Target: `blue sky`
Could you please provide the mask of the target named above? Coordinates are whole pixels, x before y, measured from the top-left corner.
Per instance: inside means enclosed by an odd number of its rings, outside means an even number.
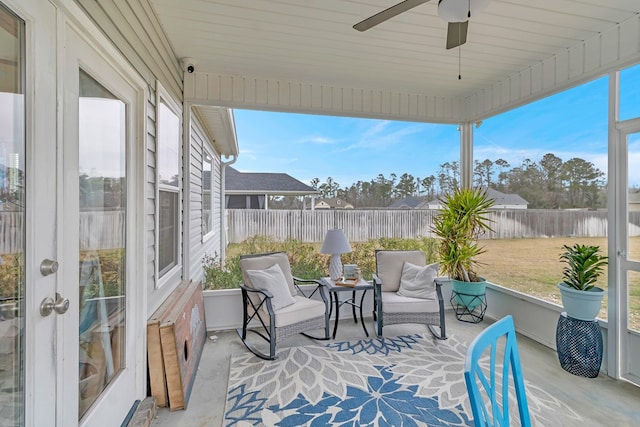
[[[284,172],[307,184],[315,177],[324,183],[329,176],[343,188],[359,180],[370,181],[382,173],[388,178],[392,172],[399,177],[405,172],[420,178],[436,174],[440,164],[459,159],[459,133],[456,125],[443,125],[423,123],[240,110],[234,110],[240,155],[233,167],[244,172]],[[550,152],[566,161],[573,157],[579,157],[591,162],[603,172],[607,173],[607,127],[608,79],[604,77],[575,88],[486,120],[474,132],[474,158],[478,160],[503,158],[513,167],[520,165],[524,159],[539,161],[543,155]],[[640,116],[640,66],[636,66],[622,73],[621,119]],[[631,150],[630,165],[640,164],[640,138],[635,138]],[[630,172],[631,183],[640,183],[640,169],[631,167]]]

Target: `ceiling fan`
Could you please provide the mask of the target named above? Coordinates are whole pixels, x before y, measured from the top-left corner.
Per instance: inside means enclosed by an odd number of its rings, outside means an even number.
[[[451,49],[466,43],[469,19],[472,13],[478,13],[486,7],[490,0],[438,0],[438,15],[448,23],[446,49]],[[405,0],[378,13],[354,25],[353,28],[359,31],[365,31],[402,13],[431,0]]]

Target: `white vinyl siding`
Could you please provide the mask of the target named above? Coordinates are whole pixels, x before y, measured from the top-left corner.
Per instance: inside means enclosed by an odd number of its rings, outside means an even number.
[[[220,207],[220,156],[211,146],[207,139],[203,127],[195,114],[191,118],[190,136],[191,140],[190,179],[189,198],[190,202],[189,231],[189,239],[190,256],[188,269],[190,280],[201,280],[203,275],[201,261],[205,253],[212,254],[217,251],[220,255],[220,235],[221,218]],[[205,145],[212,154],[211,190],[213,195],[211,201],[212,229],[210,238],[203,239],[202,230],[202,158]]]

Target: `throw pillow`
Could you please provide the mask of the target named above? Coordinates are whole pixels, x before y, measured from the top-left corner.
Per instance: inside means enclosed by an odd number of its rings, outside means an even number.
[[[274,264],[273,266],[263,270],[247,270],[246,272],[255,289],[267,290],[272,293],[273,297],[271,301],[273,309],[276,310],[286,307],[295,303],[295,300],[291,294],[283,272],[278,264]]]
[[[406,261],[403,266],[399,289],[396,294],[407,297],[427,299],[435,299],[435,279],[437,275],[439,267],[438,263],[431,264],[423,267],[417,266]]]

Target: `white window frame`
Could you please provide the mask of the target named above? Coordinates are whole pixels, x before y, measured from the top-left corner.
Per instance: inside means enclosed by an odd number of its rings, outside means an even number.
[[[182,106],[174,100],[158,80],[156,83],[156,157],[155,180],[156,184],[155,195],[155,230],[154,234],[155,240],[155,284],[157,290],[169,283],[177,284],[181,279],[183,266],[183,232],[182,234],[184,202],[183,197],[184,192],[183,187],[183,172],[184,174],[183,161],[184,152],[183,145],[183,119]],[[159,118],[159,109],[162,102],[178,117],[180,130],[178,132],[179,137],[178,150],[179,148],[178,169],[178,184],[177,188],[160,184],[159,175],[160,162],[159,161],[159,137],[160,133]],[[166,271],[161,273],[159,265],[160,255],[160,191],[176,192],[178,200],[176,242],[176,250],[175,265]]]
[[[202,241],[203,243],[212,238],[215,234],[213,228],[214,223],[213,219],[214,209],[214,190],[213,186],[214,182],[214,150],[209,145],[205,143],[202,148],[202,181],[201,192],[202,199],[201,206],[201,225]],[[205,228],[204,215],[205,211],[204,207],[205,203],[205,190],[204,171],[205,159],[208,155],[211,159],[211,164],[209,190],[209,198],[210,214],[211,228],[205,233]]]

